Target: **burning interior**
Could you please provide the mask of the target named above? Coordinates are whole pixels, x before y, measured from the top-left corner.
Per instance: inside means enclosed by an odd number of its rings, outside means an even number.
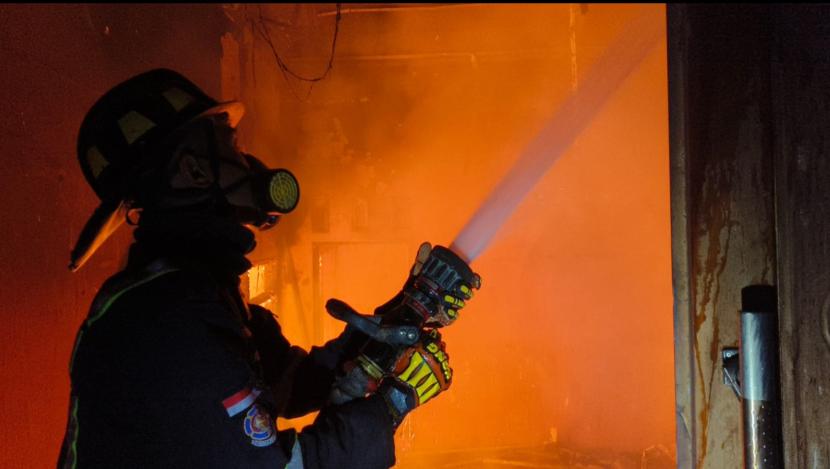
[[[399,290],[420,241],[448,245],[464,232],[484,284],[473,305],[445,334],[456,375],[451,393],[425,407],[404,424],[397,437],[399,467],[582,467],[660,467],[671,464],[674,434],[665,36],[663,6],[561,4],[557,5],[343,5],[339,17],[334,5],[282,5],[225,7],[238,29],[223,38],[222,76],[224,97],[242,99],[250,110],[240,129],[245,146],[272,165],[292,169],[302,183],[302,204],[273,231],[261,236],[250,276],[250,297],[274,309],[288,337],[305,348],[335,336],[344,326],[324,313],[325,300],[337,297],[368,313]],[[310,417],[280,423],[300,427],[311,421]],[[335,42],[332,69],[326,68]]]
[[[70,272],[66,262],[88,215],[103,205],[77,164],[101,160],[76,154],[81,122],[105,90],[152,69],[175,69],[213,98],[243,101],[248,109],[239,132],[246,151],[297,175],[302,193],[299,207],[270,231],[261,233],[244,283],[248,300],[273,310],[289,338],[302,347],[323,343],[344,328],[323,310],[328,298],[340,298],[367,314],[401,288],[416,249],[423,240],[451,247],[468,258],[484,284],[444,336],[455,373],[451,390],[411,414],[397,433],[397,467],[606,467],[610,468],[735,467],[762,459],[776,467],[826,467],[830,456],[825,392],[830,384],[827,222],[830,217],[827,84],[830,8],[812,4],[705,5],[523,4],[7,4],[0,6],[0,103],[2,215],[0,380],[6,384],[0,412],[0,467],[53,467],[74,419],[69,370],[77,335],[104,280],[123,269],[134,231],[118,229],[81,271]],[[778,341],[766,334],[764,353],[733,354],[748,344],[739,312],[778,315]],[[102,400],[118,409],[99,434],[119,441],[113,428],[153,422],[129,417],[113,401],[156,379],[138,379]],[[735,378],[758,369],[764,368],[763,396],[740,394]],[[777,289],[747,312],[743,301],[746,286]],[[183,368],[134,347],[138,362]],[[314,416],[278,423],[301,428]],[[780,380],[773,371],[777,345]],[[258,426],[272,422],[258,413]]]
[[[604,467],[643,468],[674,467],[675,430],[665,6],[598,4],[381,4],[155,5],[7,5],[0,8],[0,34],[10,70],[0,91],[8,109],[1,117],[9,156],[3,185],[26,196],[8,197],[4,206],[20,222],[3,227],[3,271],[17,274],[2,284],[7,340],[0,342],[4,381],[13,383],[1,409],[3,456],[9,468],[54,465],[66,423],[67,365],[76,331],[100,282],[119,269],[131,238],[125,229],[104,246],[83,273],[70,276],[63,259],[97,200],[82,180],[73,154],[78,122],[103,89],[155,66],[179,69],[222,100],[238,99],[248,107],[240,126],[240,144],[271,167],[291,169],[301,185],[300,205],[272,230],[260,234],[244,284],[249,300],[272,309],[289,339],[305,349],[335,336],[344,326],[324,312],[325,300],[338,297],[367,314],[400,290],[421,241],[460,248],[482,278],[482,288],[457,322],[443,332],[455,373],[451,390],[410,415],[396,434],[398,467]],[[313,415],[278,424],[301,428]]]

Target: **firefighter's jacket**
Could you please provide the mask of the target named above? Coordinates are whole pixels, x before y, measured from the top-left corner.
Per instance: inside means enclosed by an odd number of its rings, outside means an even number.
[[[347,344],[347,334],[307,353],[289,344],[272,314],[263,308],[243,304],[236,287],[219,281],[194,266],[184,267],[159,259],[139,269],[128,269],[107,280],[93,303],[90,314],[79,331],[70,368],[72,386],[67,430],[59,467],[98,468],[271,468],[298,467],[298,453],[302,453],[302,468],[385,468],[394,464],[393,425],[382,397],[373,396],[338,406],[326,406],[327,395]],[[275,417],[294,417],[321,409],[314,423],[299,432],[276,430]]]

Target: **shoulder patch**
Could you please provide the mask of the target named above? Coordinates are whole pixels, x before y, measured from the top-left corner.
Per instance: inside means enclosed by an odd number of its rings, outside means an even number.
[[[245,433],[251,440],[251,444],[258,447],[264,447],[269,446],[276,441],[276,433],[273,420],[266,410],[255,403],[247,413],[243,423],[243,428]]]

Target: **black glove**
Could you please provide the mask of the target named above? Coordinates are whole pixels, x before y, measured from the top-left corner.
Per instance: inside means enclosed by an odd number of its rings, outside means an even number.
[[[459,312],[473,296],[473,290],[481,288],[481,277],[472,271],[462,259],[446,248],[440,246],[432,247],[427,241],[420,245],[408,278],[401,291],[389,301],[375,310],[375,314],[381,316],[400,309],[401,305],[406,302],[419,311],[424,317],[424,327],[445,327],[457,320]]]

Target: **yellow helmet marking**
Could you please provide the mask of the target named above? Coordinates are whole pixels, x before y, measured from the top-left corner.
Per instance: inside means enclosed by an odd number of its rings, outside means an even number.
[[[118,120],[118,124],[128,144],[131,144],[157,125],[155,123],[136,111],[130,111]]]
[[[93,176],[96,180],[102,171],[110,164],[104,157],[96,146],[92,146],[87,152],[87,161],[90,167]]]
[[[165,98],[173,107],[177,112],[180,111],[193,101],[193,97],[178,88],[172,88],[162,93]]]

